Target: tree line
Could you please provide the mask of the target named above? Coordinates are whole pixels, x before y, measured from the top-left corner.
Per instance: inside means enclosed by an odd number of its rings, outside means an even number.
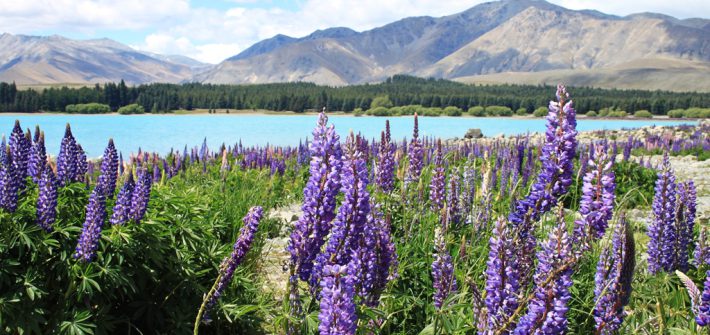
[[[95,103],[108,105],[113,112],[121,107],[133,104],[141,106],[145,112],[160,113],[183,109],[259,109],[301,112],[320,109],[324,107],[328,110],[349,112],[370,109],[374,100],[379,97],[387,97],[394,106],[418,105],[428,108],[457,107],[464,111],[477,106],[503,106],[515,111],[525,110],[529,113],[542,106],[546,106],[552,97],[548,93],[555,90],[549,85],[471,85],[440,79],[426,79],[397,74],[381,83],[333,87],[300,82],[244,85],[222,85],[195,83],[173,84],[157,83],[134,86],[127,86],[124,81],[77,88],[68,87],[19,90],[14,83],[0,83],[0,112],[66,111],[68,105]],[[607,108],[628,111],[646,110],[656,115],[666,114],[669,110],[710,107],[710,94],[693,92],[682,92],[606,89],[587,87],[570,87],[578,112],[597,111]]]

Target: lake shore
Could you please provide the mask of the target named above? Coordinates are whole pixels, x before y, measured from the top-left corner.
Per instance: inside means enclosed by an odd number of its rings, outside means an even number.
[[[223,109],[214,109],[215,113],[209,113],[209,109],[195,109],[191,110],[176,110],[169,113],[159,113],[155,114],[151,113],[124,115],[126,116],[157,115],[169,116],[202,115],[223,115],[246,116],[316,116],[320,112],[311,111],[301,112],[246,109],[247,110]],[[577,116],[578,119],[586,120],[645,121],[651,120],[668,121],[686,121],[695,122],[705,119],[693,118],[672,118],[666,115],[658,115],[651,118],[639,118],[631,116],[625,117],[590,117],[582,114]],[[116,112],[101,114],[81,114],[61,112],[14,113],[0,113],[0,115],[11,116],[53,115],[78,116],[99,116],[103,115],[108,116],[125,116]],[[439,118],[460,118],[483,119],[542,119],[542,117],[536,117],[531,114],[524,116],[515,115],[509,116],[485,116],[481,117],[464,114],[460,116],[445,116],[447,115],[436,116]],[[370,117],[385,118],[411,117],[411,115],[383,116],[375,116],[363,114],[357,115],[351,112],[334,111],[326,113],[330,116]]]

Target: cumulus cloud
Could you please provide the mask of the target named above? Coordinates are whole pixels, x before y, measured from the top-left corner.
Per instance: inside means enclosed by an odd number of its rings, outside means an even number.
[[[30,33],[38,31],[55,31],[59,34],[68,31],[79,31],[89,36],[97,30],[106,31],[144,33],[139,42],[131,44],[139,49],[164,54],[181,54],[209,63],[216,63],[241,51],[261,40],[279,34],[302,37],[318,29],[333,27],[347,27],[360,31],[371,29],[405,17],[426,15],[435,17],[454,14],[479,4],[482,0],[299,0],[296,7],[286,8],[277,1],[235,0],[226,0],[227,9],[221,10],[207,7],[203,2],[184,0],[38,0],[32,1],[0,0],[0,30],[15,33]],[[710,0],[681,0],[670,2],[663,0],[550,0],[552,2],[571,9],[594,9],[607,13],[619,15],[648,11],[659,12],[683,18],[698,16],[710,18]]]

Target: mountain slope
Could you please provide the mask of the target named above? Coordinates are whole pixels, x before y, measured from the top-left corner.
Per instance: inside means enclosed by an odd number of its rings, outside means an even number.
[[[197,81],[219,83],[254,83],[296,81],[311,81],[322,84],[341,85],[379,81],[395,74],[408,74],[469,81],[472,77],[502,73],[528,73],[564,71],[564,78],[576,78],[571,74],[588,72],[581,81],[588,85],[613,84],[616,80],[622,88],[636,78],[643,81],[640,86],[651,89],[665,87],[669,85],[643,79],[670,77],[684,79],[695,78],[691,71],[697,70],[697,63],[710,65],[710,19],[678,19],[660,14],[644,13],[620,17],[589,10],[573,11],[539,0],[504,0],[481,4],[461,13],[438,18],[426,17],[411,17],[365,32],[355,32],[346,28],[326,29],[302,38],[294,38],[282,35],[258,43],[238,55],[195,77]],[[705,81],[695,81],[683,86],[693,89],[710,91]],[[684,64],[686,61],[696,65],[683,65],[685,70],[679,70],[678,66],[665,67],[670,64]],[[612,75],[620,66],[625,70],[618,75]],[[496,75],[496,81],[505,79]]]
[[[68,39],[57,35],[45,37],[4,34],[0,36],[0,81],[13,81],[19,84],[93,83],[124,80],[128,83],[133,84],[152,82],[179,82],[192,77],[192,66],[200,67],[200,63],[183,56],[162,56],[139,52],[127,46],[108,39],[88,40],[83,41]],[[186,64],[191,61],[196,63]]]

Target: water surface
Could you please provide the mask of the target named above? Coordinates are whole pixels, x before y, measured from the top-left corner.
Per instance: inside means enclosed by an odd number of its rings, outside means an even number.
[[[20,119],[23,128],[33,128],[38,124],[45,133],[48,154],[57,155],[67,121],[71,124],[74,136],[87,152],[88,157],[97,157],[101,155],[109,138],[113,138],[118,149],[125,154],[136,151],[140,148],[145,151],[167,153],[172,148],[181,149],[186,145],[191,146],[198,145],[206,138],[211,147],[216,147],[222,143],[233,144],[240,140],[245,145],[297,145],[299,141],[309,137],[317,119],[317,115],[292,116],[266,115],[62,115],[43,114],[39,115],[0,115],[0,134],[10,134],[15,119]],[[447,117],[420,117],[420,136],[435,136],[445,138],[462,137],[469,128],[480,128],[485,136],[493,136],[501,134],[510,135],[544,131],[545,119]],[[369,138],[378,137],[385,124],[386,118],[378,117],[330,116],[330,120],[342,138],[350,131],[359,132]],[[656,125],[696,124],[695,121],[671,121],[654,119],[650,120],[578,120],[579,131],[603,129],[608,130]],[[392,137],[398,139],[412,136],[413,117],[390,117]]]

